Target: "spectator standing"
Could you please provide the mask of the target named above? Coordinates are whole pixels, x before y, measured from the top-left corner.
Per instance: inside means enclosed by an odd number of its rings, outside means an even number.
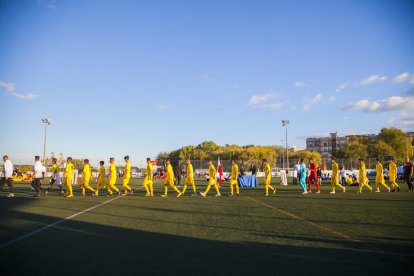
[[[294,167],[293,176],[293,184],[296,185],[298,184],[298,180],[300,177],[300,164],[299,160],[298,160]]]
[[[6,183],[11,191],[7,197],[14,197],[12,180],[13,170],[13,165],[11,161],[9,159],[7,155],[4,155],[3,158],[3,167],[2,176],[0,180],[0,189],[1,191],[3,187]]]
[[[318,167],[316,172],[317,174],[317,178],[320,185],[322,185],[322,172],[320,167]]]
[[[253,177],[254,176],[257,174],[257,168],[255,164],[253,162],[250,167],[250,171]]]
[[[182,174],[182,170],[178,163],[176,163],[173,170],[175,177],[175,181],[176,181],[175,185],[176,187],[180,187],[180,183]]]
[[[408,192],[413,192],[413,184],[411,179],[413,175],[413,166],[408,157],[407,156],[404,166],[404,179],[407,184],[409,189]]]

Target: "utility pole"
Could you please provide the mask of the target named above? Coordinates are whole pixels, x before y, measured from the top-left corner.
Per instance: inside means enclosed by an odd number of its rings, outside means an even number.
[[[290,121],[288,120],[282,120],[282,125],[285,126],[286,131],[285,133],[286,137],[285,135],[286,149],[286,156],[287,168],[287,172],[286,172],[288,176],[289,169],[289,165],[288,150],[288,124],[290,124]]]
[[[46,154],[46,149],[47,133],[47,126],[51,124],[51,120],[50,118],[44,119],[43,117],[42,122],[44,124],[45,124],[44,141],[43,158],[43,165],[46,166],[45,162]]]

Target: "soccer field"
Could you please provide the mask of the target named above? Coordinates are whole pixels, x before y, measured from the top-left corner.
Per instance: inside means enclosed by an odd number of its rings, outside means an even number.
[[[79,187],[74,188],[75,197],[70,199],[59,197],[57,188],[46,196],[34,199],[28,183],[16,183],[16,198],[6,198],[6,186],[0,194],[0,251],[2,274],[70,275],[124,274],[208,275],[282,275],[286,274],[305,275],[313,274],[324,275],[410,274],[414,252],[414,193],[407,193],[405,183],[399,193],[356,193],[356,187],[349,187],[346,194],[329,195],[330,186],[324,182],[321,194],[302,195],[298,186],[279,187],[275,196],[264,197],[263,184],[256,188],[241,189],[241,197],[228,197],[229,190],[227,182],[222,184],[222,197],[214,197],[214,188],[206,198],[189,196],[192,187],[187,188],[187,195],[178,199],[171,189],[168,198],[160,198],[163,182],[155,182],[155,198],[145,198],[140,180],[132,179],[135,195],[107,198],[103,189],[98,197],[81,197]],[[197,180],[198,191],[205,191],[206,180]]]

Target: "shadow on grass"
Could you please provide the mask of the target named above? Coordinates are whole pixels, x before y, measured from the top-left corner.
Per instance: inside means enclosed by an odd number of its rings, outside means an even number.
[[[150,232],[69,220],[0,250],[0,257],[2,261],[2,272],[7,272],[7,275],[16,274],[51,275],[71,275],[75,274],[88,275],[108,274],[125,275],[273,275],[293,274],[298,275],[345,275],[353,273],[364,275],[406,274],[411,264],[411,259],[397,255],[384,254],[379,252],[362,250],[365,245],[357,244],[342,240],[328,240],[323,238],[292,236],[285,236],[292,240],[292,244],[298,244],[305,239],[312,241],[325,243],[330,242],[341,243],[342,249],[296,246],[265,243],[237,242],[239,243],[194,238],[162,233]],[[19,214],[22,219],[45,224],[56,221],[56,218],[40,215]],[[12,224],[6,231],[14,231]],[[19,217],[18,211],[11,215]],[[272,234],[263,236],[272,239]],[[275,234],[278,239],[284,236]]]

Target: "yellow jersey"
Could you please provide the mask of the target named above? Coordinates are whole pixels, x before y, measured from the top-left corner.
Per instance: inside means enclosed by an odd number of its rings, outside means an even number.
[[[190,163],[188,164],[187,165],[187,177],[192,178],[194,177],[194,173],[192,164]]]
[[[209,174],[210,178],[214,178],[215,180],[216,174],[216,169],[212,163],[209,167]]]
[[[113,164],[110,164],[110,178],[112,179],[116,178],[116,168],[115,164],[111,163]]]
[[[66,172],[66,176],[69,178],[72,178],[74,174],[74,164],[72,163],[67,163],[65,171]]]
[[[391,161],[389,165],[389,177],[392,178],[396,178],[397,174],[397,168],[395,163]]]
[[[83,173],[85,178],[87,177],[91,177],[91,169],[89,164],[85,164],[83,169]]]
[[[332,177],[330,178],[334,179],[338,179],[339,176],[338,171],[338,165],[334,160],[332,163]]]
[[[173,169],[171,164],[168,164],[167,168],[167,172],[166,181],[168,181],[173,182],[174,180],[174,174]]]
[[[53,164],[52,167],[52,171],[53,175],[57,175],[59,172],[59,168],[57,164]]]
[[[362,180],[365,184],[366,180],[366,166],[364,162],[361,162],[359,170],[359,180]]]
[[[377,183],[383,183],[384,181],[383,167],[381,163],[377,163],[376,166],[376,179]]]
[[[233,180],[237,180],[238,176],[238,166],[237,164],[233,164],[232,166],[231,175],[231,179]]]
[[[103,166],[101,166],[99,170],[99,180],[102,181],[105,179],[105,167]]]
[[[264,169],[265,174],[265,178],[269,178],[271,177],[270,170],[270,165],[268,163],[264,163],[263,167]]]
[[[131,175],[131,166],[129,161],[127,162],[126,162],[124,170],[124,177],[125,179],[129,179]]]
[[[146,176],[148,180],[152,180],[153,178],[153,167],[151,162],[148,162],[147,165],[147,172]]]

